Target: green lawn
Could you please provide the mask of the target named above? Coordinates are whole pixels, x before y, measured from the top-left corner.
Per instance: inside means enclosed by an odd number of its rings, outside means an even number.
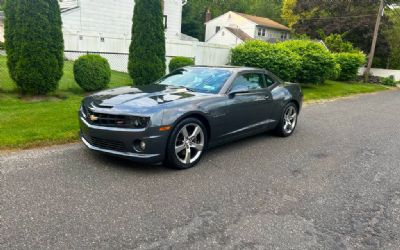
[[[5,57],[0,56],[0,150],[11,149],[19,149],[71,142],[78,140],[78,124],[77,113],[81,101],[85,94],[75,82],[73,78],[72,67],[72,63],[66,62],[64,71],[64,75],[60,83],[59,90],[55,93],[46,98],[26,100],[19,97],[14,85],[8,75],[7,70]],[[307,85],[303,87],[306,102],[325,99],[329,99],[361,93],[366,93],[384,90],[388,88],[379,85],[335,82],[333,81],[328,81],[323,85],[315,86]],[[131,81],[130,77],[125,73],[113,72],[110,87],[130,85]]]
[[[330,99],[364,93],[370,93],[385,90],[389,88],[384,86],[375,84],[353,83],[346,83],[328,80],[322,85],[303,85],[302,87],[304,94],[304,99],[306,102]]]
[[[27,148],[37,146],[49,145],[76,141],[78,137],[78,127],[77,112],[79,109],[80,103],[85,94],[83,90],[76,84],[73,78],[72,63],[66,62],[64,70],[64,75],[60,82],[58,91],[47,98],[43,99],[22,100],[18,95],[14,85],[8,75],[5,57],[0,56],[0,149],[6,149]],[[132,81],[127,74],[118,72],[112,72],[110,87],[130,85]]]

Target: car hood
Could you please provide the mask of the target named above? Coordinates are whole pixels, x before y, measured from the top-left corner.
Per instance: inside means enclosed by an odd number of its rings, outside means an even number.
[[[89,98],[90,105],[99,108],[137,109],[145,110],[157,107],[179,103],[185,100],[186,101],[206,96],[210,96],[210,94],[199,93],[191,92],[184,88],[180,88],[162,85],[153,84],[149,85],[136,87],[124,87],[112,89],[100,92],[93,95]]]

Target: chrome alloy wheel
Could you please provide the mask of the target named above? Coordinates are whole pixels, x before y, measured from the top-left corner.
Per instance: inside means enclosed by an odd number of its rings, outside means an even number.
[[[189,164],[193,163],[198,160],[202,153],[204,148],[205,140],[205,136],[203,130],[199,125],[194,123],[191,123],[184,126],[179,132],[176,138],[175,145],[175,153],[179,161],[184,164]]]
[[[284,116],[284,124],[283,129],[286,134],[291,134],[295,128],[297,121],[297,111],[295,107],[293,106],[289,106],[286,110]]]

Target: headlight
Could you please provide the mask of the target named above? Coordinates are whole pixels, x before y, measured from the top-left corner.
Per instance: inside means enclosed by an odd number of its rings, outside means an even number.
[[[141,128],[145,128],[149,125],[150,119],[151,118],[145,117],[140,117],[128,116],[130,117],[126,117],[126,121],[125,121],[127,126],[129,127],[141,129]]]

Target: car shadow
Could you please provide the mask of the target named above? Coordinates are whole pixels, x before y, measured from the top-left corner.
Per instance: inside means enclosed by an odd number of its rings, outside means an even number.
[[[96,160],[100,162],[107,167],[111,167],[117,170],[135,172],[139,173],[152,175],[157,174],[165,174],[173,172],[174,173],[178,171],[169,168],[161,164],[153,164],[155,165],[140,163],[136,162],[128,159],[106,154],[95,152],[90,152],[95,155]],[[262,133],[260,134],[254,135],[246,138],[240,139],[221,145],[208,149],[205,156],[199,164],[200,168],[202,164],[206,163],[209,158],[216,154],[222,154],[234,151],[244,147],[248,147],[260,142],[264,141],[267,139],[273,139],[278,137],[270,133]],[[185,170],[185,172],[189,170]]]

